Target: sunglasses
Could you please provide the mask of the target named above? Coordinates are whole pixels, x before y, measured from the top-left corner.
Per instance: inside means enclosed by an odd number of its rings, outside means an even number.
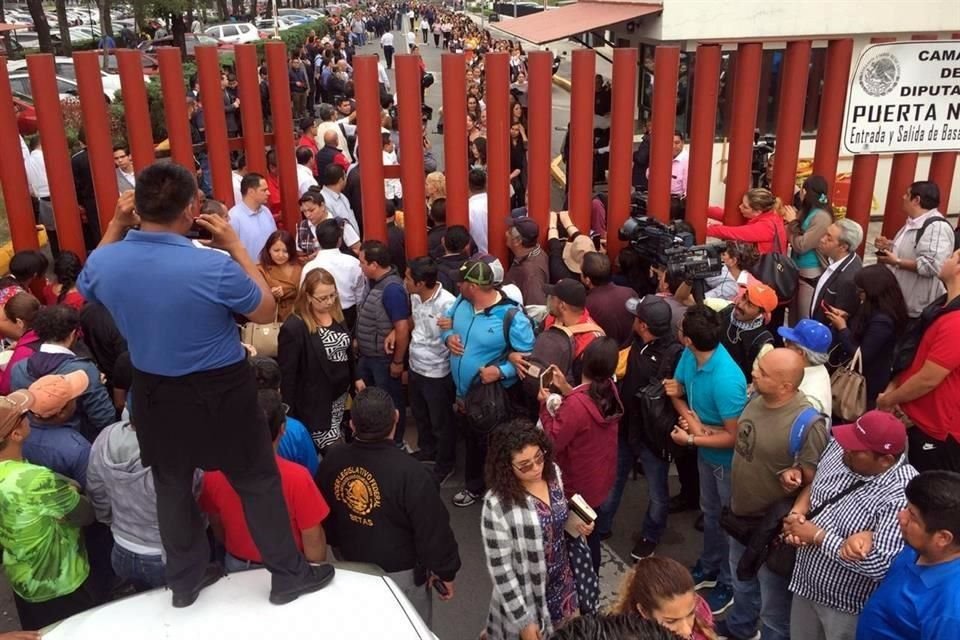
[[[542,467],[545,459],[545,455],[542,449],[537,452],[532,460],[524,461],[518,464],[511,464],[519,473],[529,473],[537,467]]]

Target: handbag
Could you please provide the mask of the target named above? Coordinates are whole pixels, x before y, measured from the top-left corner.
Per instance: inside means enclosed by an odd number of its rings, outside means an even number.
[[[792,576],[796,561],[797,548],[784,541],[782,532],[771,541],[768,547],[765,564],[769,570],[777,575],[789,580]],[[845,489],[809,512],[805,519],[811,520],[821,513],[825,508],[833,504],[866,484],[866,480],[861,479],[853,483]]]
[[[786,306],[794,297],[798,288],[799,272],[795,262],[786,254],[779,251],[782,246],[776,226],[774,232],[774,251],[761,256],[754,271],[754,275],[761,281],[774,289],[779,301],[779,306]]]
[[[257,355],[275,358],[278,352],[278,340],[280,328],[282,324],[278,320],[279,309],[276,311],[274,322],[261,324],[252,322],[248,322],[242,325],[241,332],[241,341],[245,344],[251,345],[255,350]]]
[[[589,546],[583,537],[574,537],[564,532],[569,563],[574,576],[574,580],[578,598],[579,607],[581,616],[598,612],[600,596],[599,578],[594,570]]]
[[[497,425],[507,421],[510,417],[510,403],[503,385],[498,382],[484,384],[478,375],[472,382],[463,400],[464,411],[468,426],[476,432],[482,435],[490,433]]]
[[[845,421],[854,421],[866,412],[866,380],[862,372],[862,350],[858,348],[853,357],[848,364],[835,370],[831,377],[833,414]]]

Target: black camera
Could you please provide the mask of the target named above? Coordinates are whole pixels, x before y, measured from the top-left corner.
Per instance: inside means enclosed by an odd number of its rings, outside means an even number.
[[[681,276],[684,280],[693,281],[701,280],[718,275],[722,268],[721,254],[725,249],[725,244],[694,245],[694,236],[685,224],[679,223],[667,225],[647,216],[635,216],[628,219],[619,231],[619,238],[623,241],[628,241],[641,257],[656,266],[666,269],[669,274]]]
[[[666,265],[668,274],[681,276],[685,281],[694,281],[706,279],[719,275],[722,269],[721,255],[727,246],[722,243],[672,248],[667,250],[667,261]]]

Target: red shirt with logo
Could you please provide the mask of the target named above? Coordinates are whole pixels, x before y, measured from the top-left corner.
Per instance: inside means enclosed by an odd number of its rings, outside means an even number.
[[[960,333],[960,311],[955,311],[936,319],[924,333],[911,366],[897,380],[901,384],[919,371],[928,360],[950,372],[936,388],[919,398],[901,404],[901,410],[929,436],[938,440],[945,440],[948,434],[960,442],[960,366],[960,342],[957,338]]]

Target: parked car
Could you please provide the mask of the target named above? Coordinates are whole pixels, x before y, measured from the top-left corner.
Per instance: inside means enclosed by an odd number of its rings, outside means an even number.
[[[206,35],[227,43],[240,44],[254,42],[261,39],[259,30],[251,23],[226,23],[207,27],[204,31]]]
[[[29,77],[26,72],[18,72],[9,76],[11,90],[15,93],[21,94],[33,100],[32,87],[30,83]],[[68,98],[79,98],[79,93],[78,86],[75,80],[60,76],[56,77],[58,89],[61,99]],[[104,95],[107,102],[111,102],[114,94],[108,93],[105,88]]]
[[[185,33],[186,57],[191,58],[195,56],[195,47],[202,45],[215,45],[221,53],[233,53],[233,44],[220,41],[205,34],[201,34]],[[165,46],[173,46],[174,43],[173,36],[166,36],[166,37],[143,42],[138,45],[139,49],[150,54],[155,54],[157,48]]]
[[[107,59],[106,69],[102,57],[100,61],[102,83],[105,94],[111,98],[120,90],[121,84],[115,56],[110,54]],[[55,72],[57,76],[76,81],[76,73],[73,57],[56,56],[54,60]],[[25,72],[27,68],[26,60],[9,61],[7,65],[8,73]],[[145,70],[144,82],[150,82]],[[144,59],[144,66],[149,61]],[[152,59],[155,66],[156,60]]]
[[[18,128],[19,133],[24,136],[31,135],[38,131],[36,111],[32,103],[27,96],[21,94],[15,93],[13,97],[13,105],[17,120]]]
[[[274,20],[267,18],[261,18],[256,20],[254,24],[259,30],[272,32],[274,29]],[[278,17],[277,22],[277,31],[286,31],[296,26],[295,24],[282,17]]]
[[[73,616],[42,630],[43,640],[100,640],[107,638],[146,640],[212,638],[232,638],[238,640],[261,638],[303,638],[317,636],[317,620],[323,621],[323,637],[333,640],[348,639],[435,640],[434,636],[397,585],[374,566],[350,564],[337,565],[335,578],[326,587],[281,607],[269,604],[267,597],[271,580],[266,569],[232,573],[202,591],[198,600],[187,611],[170,607],[170,590],[156,589],[118,600]]]

